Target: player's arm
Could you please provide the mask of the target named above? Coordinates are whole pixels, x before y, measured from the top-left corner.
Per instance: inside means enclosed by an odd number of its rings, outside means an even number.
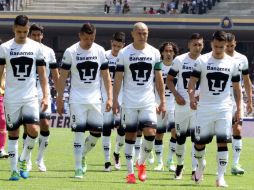
[[[120,71],[119,66],[117,71],[116,69],[114,81],[113,92],[113,113],[115,114],[119,113],[120,109],[119,111],[119,105],[118,98],[120,91],[123,79],[124,74],[123,69],[123,67]]]
[[[195,94],[196,84],[198,81],[200,79],[193,76],[192,77],[191,75],[190,80],[188,84],[188,92],[190,101],[190,105],[191,109],[196,110],[197,108],[197,99],[195,98]]]
[[[4,69],[5,66],[0,63],[0,81],[2,81],[2,80]],[[1,61],[0,60],[0,62],[1,62]]]
[[[243,76],[244,87],[246,92],[247,98],[247,112],[248,114],[252,113],[253,109],[252,98],[252,85],[251,81],[249,77],[249,74],[244,75],[243,73],[242,77]]]
[[[157,107],[157,112],[158,114],[162,113],[162,118],[164,118],[166,110],[166,103],[165,96],[164,81],[163,79],[161,70],[155,68],[155,81],[156,89],[160,98],[160,104],[158,108]],[[157,67],[159,67],[158,65]]]
[[[167,76],[166,83],[167,86],[170,90],[174,96],[177,104],[180,105],[185,105],[185,101],[183,97],[178,93],[175,87],[174,80],[177,74],[175,71],[171,70],[170,70]]]
[[[59,76],[59,72],[57,62],[56,60],[54,51],[52,49],[51,55],[50,53],[51,59],[51,60],[49,64],[49,66],[53,82],[54,82],[55,89],[57,89],[57,83]]]
[[[101,75],[103,79],[104,85],[106,90],[107,96],[106,106],[105,111],[108,112],[111,110],[112,106],[112,87],[110,75],[108,67],[108,64],[107,67],[103,68],[105,69],[101,68]]]
[[[48,107],[48,82],[46,73],[46,69],[44,60],[37,60],[36,62],[37,66],[37,70],[38,74],[41,87],[43,95],[43,97],[41,103],[42,111],[45,111]]]
[[[242,111],[241,101],[242,99],[242,91],[241,86],[239,80],[237,83],[235,80],[235,82],[232,80],[233,89],[234,93],[235,99],[237,110],[235,114],[234,119],[236,123],[240,122],[242,118],[241,119],[242,113],[241,115]],[[239,79],[240,81],[240,76]]]

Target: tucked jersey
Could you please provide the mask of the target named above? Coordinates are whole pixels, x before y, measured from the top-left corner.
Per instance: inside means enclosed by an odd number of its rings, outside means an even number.
[[[173,111],[174,109],[175,111],[175,107],[174,100],[175,100],[174,96],[170,90],[167,86],[166,83],[166,79],[169,71],[171,67],[172,66],[166,66],[166,65],[162,63],[162,73],[164,84],[165,95],[166,101],[166,106],[167,110]],[[155,90],[156,94],[155,92],[156,98],[156,102],[159,106],[160,102],[160,98],[158,94],[157,90]],[[174,82],[175,86],[177,83],[177,78],[175,78],[173,82]]]
[[[115,73],[116,69],[116,64],[117,56],[116,58],[113,54],[112,56],[111,50],[107,50],[109,51],[106,51],[106,58],[108,62],[108,66],[111,79],[112,86],[112,90],[113,89]],[[102,79],[102,85],[101,83],[102,91],[103,102],[106,102],[107,100],[107,95],[106,90],[104,85],[104,81]],[[119,103],[121,106],[122,98],[122,88],[121,88],[119,96]]]
[[[172,67],[170,69],[168,74],[174,77],[176,77],[178,76],[177,88],[177,92],[183,97],[186,102],[186,105],[189,105],[190,100],[189,102],[188,87],[188,83],[190,79],[191,74],[194,66],[197,62],[198,61],[191,58],[190,59],[189,53],[185,53],[176,57],[173,61]],[[196,89],[200,88],[199,87],[199,81],[196,86]]]
[[[42,48],[44,58],[46,65],[46,74],[49,79],[50,72],[50,69],[56,69],[57,67],[57,65],[54,50],[49,47],[43,44],[40,44]],[[41,87],[40,82],[41,81],[37,80],[37,84],[38,94],[39,99],[42,99],[43,95]],[[48,95],[50,98],[50,89],[48,84]],[[49,80],[48,81],[49,83]]]
[[[70,70],[71,76],[71,83],[70,92],[69,103],[80,103],[84,104],[101,103],[102,99],[101,94],[101,85],[100,87],[101,78],[100,71],[108,68],[108,64],[105,56],[105,52],[104,48],[94,42],[92,46],[89,50],[85,50],[80,47],[79,42],[78,42],[71,46],[72,47],[67,48],[64,54],[62,62],[62,69]]]
[[[231,82],[239,82],[240,80],[239,64],[236,63],[234,59],[229,56],[225,54],[224,59],[215,59],[210,51],[210,53],[204,55],[200,57],[199,62],[195,66],[193,70],[192,76],[200,79],[200,93],[198,106],[204,110],[210,111],[227,110],[232,110],[232,100],[230,96],[230,88]]]
[[[137,50],[133,47],[133,43],[120,50],[117,61],[117,67],[116,72],[124,72],[123,87],[123,107],[130,108],[140,108],[150,106],[155,106],[154,80],[154,74],[155,70],[161,70],[160,55],[159,51],[155,48],[148,44],[146,46],[143,50]]]
[[[7,103],[16,103],[32,101],[38,97],[36,85],[36,66],[44,66],[45,64],[42,49],[39,43],[27,38],[25,44],[18,44],[12,39],[2,44],[0,50],[0,64],[2,65],[6,64],[6,82],[5,97],[4,101]]]

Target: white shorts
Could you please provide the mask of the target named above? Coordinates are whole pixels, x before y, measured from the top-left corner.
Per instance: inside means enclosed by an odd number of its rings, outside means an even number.
[[[40,115],[40,119],[48,119],[49,120],[50,119],[51,111],[51,99],[49,96],[48,101],[48,108],[43,112],[42,113],[41,103],[42,99],[39,100],[39,108],[40,112],[39,110]]]
[[[38,100],[34,100],[29,102],[23,103],[4,103],[5,109],[5,116],[6,120],[7,128],[8,131],[12,131],[17,129],[23,124],[38,124],[39,120],[39,107]]]
[[[191,136],[192,142],[194,139],[194,132],[196,120],[196,111],[191,109],[186,110],[188,111],[182,112],[175,111],[175,126],[177,138],[186,138],[187,136]]]
[[[72,131],[76,132],[95,131],[102,131],[103,121],[103,115],[101,109],[101,104],[83,104],[71,103],[70,106],[70,122],[72,130]]]
[[[156,128],[157,126],[157,125],[156,107],[151,105],[151,107],[141,108],[140,109],[136,108],[122,108],[121,111],[121,123],[126,132],[137,132],[139,128],[141,130],[146,127]]]
[[[162,114],[158,115],[157,113],[157,133],[162,134],[160,133],[164,133],[168,131],[172,131],[170,130],[175,127],[175,115],[174,110],[167,110],[164,118],[162,120]]]
[[[226,143],[227,141],[231,136],[232,115],[232,114],[231,110],[219,112],[205,112],[201,110],[197,110],[197,122],[195,128],[195,143],[200,144],[207,144],[211,142],[215,134],[216,136],[217,143]]]

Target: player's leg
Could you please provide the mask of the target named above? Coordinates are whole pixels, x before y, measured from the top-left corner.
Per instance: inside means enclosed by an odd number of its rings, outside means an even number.
[[[5,146],[7,137],[6,124],[4,112],[3,97],[1,93],[0,96],[0,158],[8,158],[8,155],[5,150]]]
[[[84,133],[86,128],[87,114],[87,109],[85,105],[81,104],[70,104],[70,122],[72,130],[74,133],[73,149],[74,151],[75,169],[75,173],[74,177],[77,178],[83,178],[84,173],[83,168],[82,162],[82,158],[84,146]]]
[[[225,181],[224,176],[225,174],[228,161],[229,154],[228,153],[227,141],[231,134],[231,122],[232,114],[229,110],[228,112],[224,112],[219,114],[220,119],[215,122],[215,132],[217,139],[217,147],[218,145],[217,154],[217,163],[218,169],[217,171],[218,173],[216,181],[216,185],[220,187],[226,187],[228,186],[226,182]]]
[[[138,111],[135,109],[122,108],[121,123],[125,131],[125,154],[127,170],[126,182],[129,183],[136,183],[136,179],[134,173],[133,161],[134,155],[134,148],[137,134],[138,128]]]
[[[194,144],[195,140],[195,135],[196,119],[196,111],[193,111],[193,113],[191,117],[190,124],[189,132],[190,134],[192,145],[191,153],[192,169],[191,179],[194,180],[195,180],[195,172],[197,168],[198,162],[197,164],[197,159],[196,159],[194,154],[195,150],[195,142]]]
[[[17,167],[18,161],[18,146],[19,132],[19,128],[22,122],[21,113],[21,105],[19,105],[9,104],[5,103],[5,115],[7,128],[8,134],[8,150],[10,165],[11,175],[9,179],[10,180],[19,180],[18,165]]]
[[[139,121],[140,127],[143,133],[144,137],[141,147],[140,155],[140,159],[136,162],[136,166],[138,170],[138,176],[141,181],[145,181],[146,179],[146,169],[145,162],[148,158],[153,148],[154,144],[155,137],[156,133],[157,123],[156,109],[153,107],[149,107],[147,108],[142,108],[139,112]]]
[[[44,157],[44,153],[48,145],[50,133],[49,127],[50,129],[50,117],[51,111],[49,106],[48,109],[44,112],[43,113],[40,109],[40,127],[39,144],[38,154],[37,156],[36,163],[40,171],[44,172],[46,171],[46,167],[45,165],[43,155]],[[49,105],[51,101],[49,99]]]
[[[109,172],[112,170],[111,167],[110,157],[111,147],[111,142],[110,138],[111,134],[111,130],[114,128],[114,124],[113,115],[112,111],[108,112],[104,112],[103,115],[103,122],[102,139],[102,145],[104,153],[105,162],[104,167],[104,171]],[[101,106],[104,107],[106,106]]]
[[[176,168],[174,162],[173,157],[175,153],[176,147],[176,138],[175,121],[175,114],[173,110],[171,111],[169,111],[168,120],[169,121],[168,126],[167,132],[168,130],[171,134],[171,137],[169,141],[169,149],[167,162],[168,170],[174,172],[175,172]]]
[[[23,150],[19,159],[20,165],[20,173],[21,177],[26,178],[29,176],[29,173],[27,169],[27,163],[28,157],[29,157],[32,150],[33,149],[38,136],[39,130],[39,105],[38,100],[36,100],[29,102],[25,103],[22,107],[22,111],[23,123],[26,125],[27,129],[27,135],[24,147],[23,146]]]
[[[134,155],[136,162],[140,157],[140,152],[142,141],[142,131],[138,130],[136,139],[134,148],[135,150]]]

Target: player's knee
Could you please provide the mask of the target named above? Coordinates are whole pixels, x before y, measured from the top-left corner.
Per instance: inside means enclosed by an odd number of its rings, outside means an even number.
[[[110,136],[111,134],[111,129],[109,127],[105,126],[103,126],[103,128],[102,132],[103,136]]]
[[[144,139],[148,141],[154,141],[155,140],[155,136],[153,135],[151,136],[144,136]]]
[[[120,126],[117,130],[117,134],[120,136],[124,136],[125,134],[124,128]]]
[[[93,132],[91,130],[90,135],[98,138],[101,137],[101,133]]]
[[[181,145],[185,144],[186,140],[186,136],[184,135],[179,135],[181,136],[177,136],[176,139],[177,143],[180,145]]]

